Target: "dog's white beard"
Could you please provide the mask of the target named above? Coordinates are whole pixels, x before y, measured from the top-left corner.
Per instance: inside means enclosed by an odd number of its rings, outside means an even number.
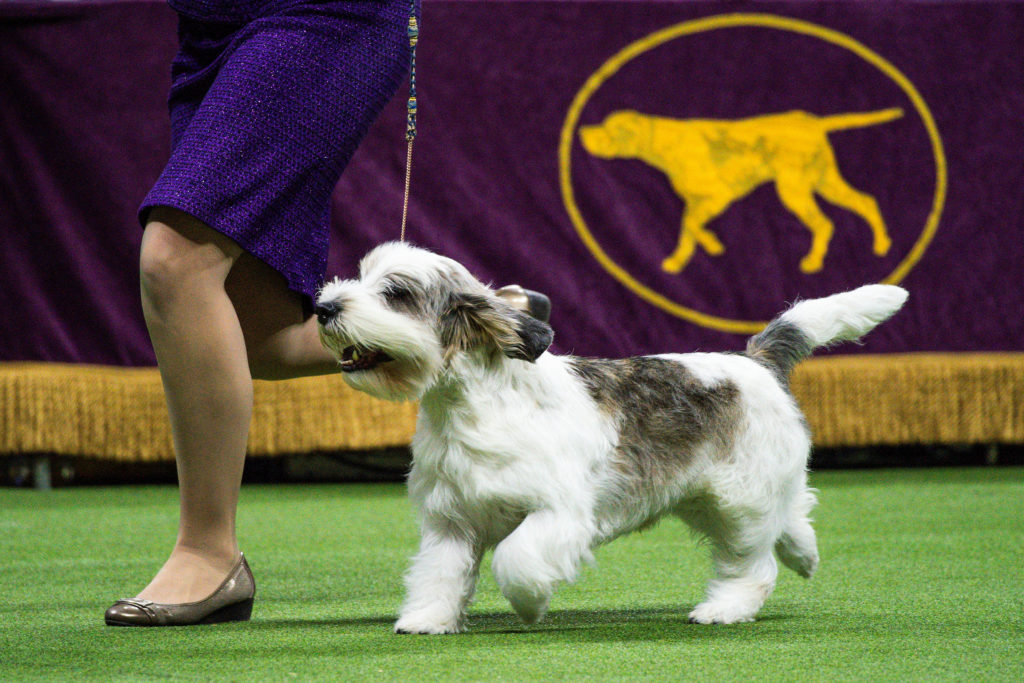
[[[403,361],[392,361],[376,368],[376,369],[343,374],[343,378],[348,385],[357,390],[379,399],[398,402],[418,400],[430,385],[422,370]]]

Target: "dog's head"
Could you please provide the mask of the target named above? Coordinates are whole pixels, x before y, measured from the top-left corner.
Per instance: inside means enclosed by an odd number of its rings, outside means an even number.
[[[629,157],[636,157],[648,142],[650,135],[650,118],[634,111],[622,110],[611,114],[599,125],[580,127],[580,136],[583,147],[591,154],[600,158]]]
[[[335,280],[325,285],[317,297],[316,305],[321,341],[338,359],[346,381],[355,388],[375,396],[391,400],[418,399],[458,357],[468,357],[486,363],[508,358],[531,362],[543,354],[554,338],[550,326],[509,306],[456,261],[404,243],[394,242],[380,245],[361,259],[359,279]]]

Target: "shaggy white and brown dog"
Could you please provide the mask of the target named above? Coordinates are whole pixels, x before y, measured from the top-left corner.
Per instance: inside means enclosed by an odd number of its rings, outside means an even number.
[[[323,343],[336,354],[349,385],[386,400],[420,400],[408,489],[420,512],[421,546],[406,577],[408,594],[394,630],[404,633],[451,633],[461,631],[484,551],[494,547],[493,572],[499,587],[524,622],[540,621],[559,582],[572,581],[597,545],[649,525],[667,513],[676,515],[709,541],[715,571],[704,600],[689,613],[690,621],[705,624],[751,621],[773,589],[777,572],[776,557],[801,576],[811,577],[818,563],[815,534],[807,516],[816,501],[805,476],[811,438],[787,384],[791,369],[817,346],[858,338],[898,311],[908,294],[896,286],[875,285],[795,305],[749,341],[745,354],[688,353],[605,360],[546,354],[553,335],[549,326],[510,307],[456,261],[400,242],[378,246],[362,260],[359,279],[326,284],[316,302]]]

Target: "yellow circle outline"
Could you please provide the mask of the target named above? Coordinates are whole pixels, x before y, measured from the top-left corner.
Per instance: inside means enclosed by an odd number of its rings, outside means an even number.
[[[700,325],[721,331],[752,334],[761,330],[766,323],[729,319],[706,314],[683,306],[641,284],[608,257],[590,233],[576,204],[572,186],[570,166],[573,138],[582,111],[591,96],[625,64],[642,53],[678,37],[716,29],[749,26],[773,28],[811,36],[849,50],[881,71],[900,87],[913,104],[926,128],[932,146],[936,168],[936,188],[931,210],[922,233],[902,262],[881,283],[898,284],[920,259],[936,232],[945,200],[947,177],[946,161],[940,136],[930,111],[913,84],[896,67],[861,43],[846,35],[809,22],[767,14],[736,13],[713,16],[674,25],[653,33],[630,44],[614,55],[592,74],[577,93],[568,111],[561,133],[559,148],[560,181],[563,201],[577,232],[594,257],[611,275],[644,300],[672,314]]]

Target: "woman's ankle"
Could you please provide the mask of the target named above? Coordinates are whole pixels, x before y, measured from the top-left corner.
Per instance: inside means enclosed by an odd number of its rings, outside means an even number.
[[[240,552],[236,542],[207,542],[199,543],[192,541],[185,541],[179,538],[172,550],[171,556],[179,559],[207,565],[211,567],[228,571],[236,565],[240,556]]]
[[[176,545],[169,558],[151,581],[137,597],[159,603],[174,604],[198,601],[204,599],[216,590],[238,562],[239,553],[211,553],[203,549],[197,550],[190,547],[181,547]]]

